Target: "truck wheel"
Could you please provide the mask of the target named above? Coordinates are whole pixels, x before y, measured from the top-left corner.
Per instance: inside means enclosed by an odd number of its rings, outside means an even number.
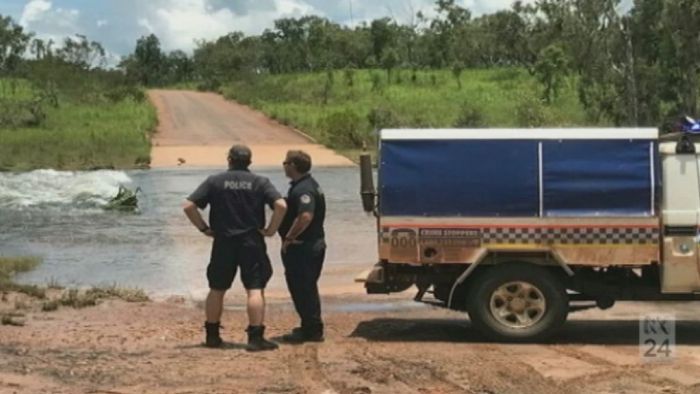
[[[552,335],[566,321],[569,302],[565,287],[554,275],[540,266],[529,264],[508,263],[490,268],[474,278],[467,300],[467,307],[472,325],[492,340],[514,342],[540,341]]]

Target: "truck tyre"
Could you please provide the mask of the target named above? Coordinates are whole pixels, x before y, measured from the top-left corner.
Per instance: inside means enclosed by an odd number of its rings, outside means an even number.
[[[487,269],[474,278],[466,301],[468,313],[473,326],[491,340],[511,342],[534,342],[544,340],[560,328],[567,318],[569,302],[565,287],[553,274],[544,268],[533,264],[507,263]]]

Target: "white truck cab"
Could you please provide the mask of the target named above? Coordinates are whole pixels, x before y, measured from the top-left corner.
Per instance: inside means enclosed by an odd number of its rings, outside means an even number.
[[[698,232],[700,225],[700,157],[697,152],[700,152],[700,144],[694,144],[695,149],[684,153],[682,150],[676,151],[680,142],[661,142],[660,151],[662,163],[663,194],[661,206],[662,213],[660,222],[664,225],[661,265],[661,292],[666,293],[681,293],[700,292],[700,246]]]

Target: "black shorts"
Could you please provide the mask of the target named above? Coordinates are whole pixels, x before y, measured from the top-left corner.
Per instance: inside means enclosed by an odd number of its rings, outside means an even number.
[[[207,269],[207,277],[210,289],[219,290],[227,290],[231,288],[234,279],[239,266],[241,271],[241,279],[245,289],[264,289],[272,275],[272,267],[266,251],[266,246],[262,235],[256,233],[235,237],[218,237],[213,240],[211,259]]]

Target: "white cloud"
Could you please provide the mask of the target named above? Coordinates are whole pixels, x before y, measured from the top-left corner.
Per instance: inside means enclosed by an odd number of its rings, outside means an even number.
[[[465,0],[463,6],[472,10],[473,14],[478,15],[495,12],[501,9],[506,9],[511,7],[515,0]],[[522,2],[525,4],[532,3],[535,1],[533,0],[526,0]]]
[[[19,23],[23,26],[27,27],[31,23],[35,21],[40,20],[43,14],[47,13],[52,7],[52,3],[48,1],[44,0],[33,0],[28,2],[25,6],[20,19]]]
[[[308,14],[315,13],[315,9],[310,5],[306,3],[301,1],[291,0],[276,0],[275,3],[276,13],[283,15],[293,15]]]
[[[330,2],[326,0],[303,0],[307,3],[315,5],[318,9],[325,11],[327,15],[337,22],[354,26],[364,22],[368,23],[377,18],[388,17],[400,23],[406,24],[417,23],[416,13],[420,12],[430,20],[437,15],[435,0],[380,0],[346,0],[335,2]],[[456,5],[469,9],[474,17],[512,7],[514,0],[457,0]],[[522,0],[525,4],[534,2],[536,0]]]
[[[225,8],[215,11],[207,5],[204,0],[178,0],[170,3],[168,7],[158,8],[150,21],[152,22],[153,30],[161,39],[164,48],[169,49],[181,48],[190,50],[193,46],[193,40],[199,38],[211,39],[226,34],[233,26],[235,18],[231,11]]]
[[[108,21],[104,19],[99,19],[101,20],[97,20],[96,24],[98,28],[100,28],[108,25],[109,23]]]
[[[231,9],[226,7],[215,8],[206,0],[172,0],[165,2],[151,2],[153,8],[149,10],[147,18],[141,18],[138,23],[142,27],[149,33],[153,33],[158,36],[165,50],[181,49],[189,52],[195,47],[195,40],[201,39],[212,40],[234,31],[242,31],[247,34],[258,34],[265,29],[273,26],[273,21],[278,18],[322,13],[310,5],[300,0],[274,0],[274,8],[252,10],[243,15],[237,14]]]
[[[74,9],[66,10],[61,8],[57,8],[49,17],[53,20],[56,25],[65,29],[68,30],[72,29],[79,30],[78,25],[78,21],[80,14],[79,10]]]
[[[236,16],[233,27],[229,31],[241,31],[247,34],[260,34],[266,29],[274,27],[274,22],[276,19],[292,17],[299,17],[307,15],[311,15],[326,16],[322,9],[318,9],[302,0],[273,0],[274,8],[253,10],[243,16]]]
[[[53,40],[59,47],[65,37],[83,33],[84,30],[79,23],[80,13],[77,9],[54,8],[52,1],[42,0],[31,0],[25,6],[21,16],[19,22],[25,29],[36,33],[37,37],[47,40]]]
[[[154,29],[148,19],[144,18],[140,18],[138,21],[138,25],[142,27],[150,33],[154,33]]]

